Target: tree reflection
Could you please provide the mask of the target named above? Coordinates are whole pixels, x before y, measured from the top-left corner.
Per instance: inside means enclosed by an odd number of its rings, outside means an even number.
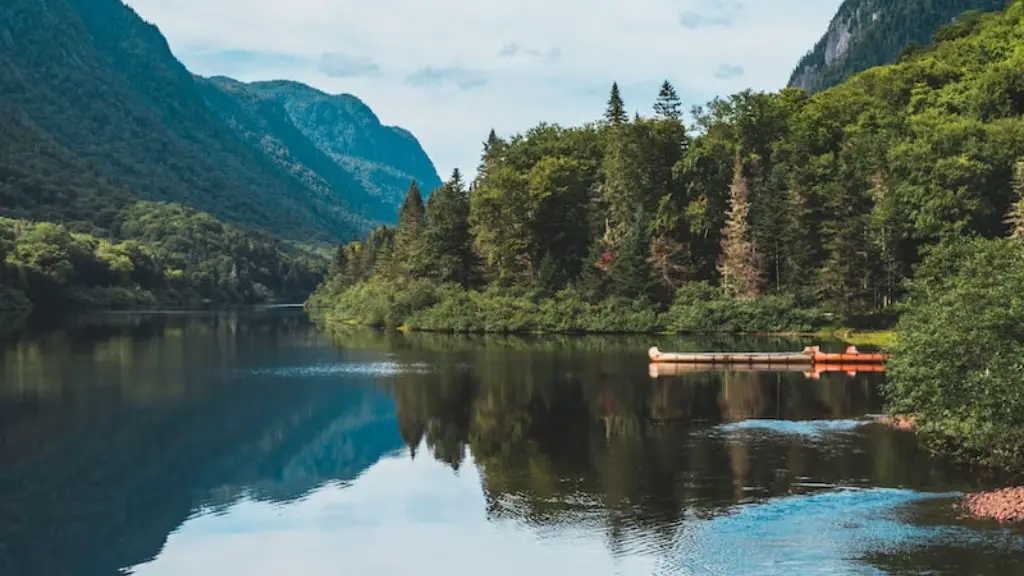
[[[602,525],[612,550],[625,550],[640,532],[646,545],[669,546],[687,516],[712,517],[739,503],[817,489],[814,484],[934,487],[968,484],[960,475],[920,452],[912,438],[879,425],[867,424],[856,434],[825,436],[761,433],[726,433],[720,425],[752,419],[807,421],[860,417],[882,411],[877,374],[829,373],[814,381],[799,372],[695,372],[667,378],[649,379],[643,345],[626,339],[619,347],[603,346],[601,339],[541,339],[524,345],[524,339],[437,337],[416,334],[397,336],[398,361],[412,363],[431,353],[438,370],[430,375],[406,373],[393,381],[399,423],[411,450],[424,443],[438,459],[458,469],[467,448],[479,468],[491,518],[512,518],[538,527]]]

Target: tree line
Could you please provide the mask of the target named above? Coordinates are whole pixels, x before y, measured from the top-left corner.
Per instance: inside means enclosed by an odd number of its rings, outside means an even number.
[[[239,229],[219,221],[209,215],[177,205],[139,202],[119,212],[114,225],[116,237],[105,237],[73,231],[63,224],[0,218],[0,310],[42,307],[51,310],[65,307],[120,308],[191,307],[213,304],[249,304],[304,299],[323,277],[325,259],[260,233]]]
[[[542,123],[524,133],[501,139],[492,131],[484,144],[477,176],[467,187],[458,171],[425,202],[415,184],[410,189],[397,224],[337,250],[331,279],[313,303],[350,316],[353,298],[342,304],[345,289],[369,282],[403,293],[419,279],[495,295],[523,295],[534,301],[571,291],[581,302],[598,303],[614,297],[663,311],[685,299],[755,302],[768,297],[785,298],[791,308],[819,310],[837,318],[858,318],[891,312],[918,264],[933,247],[972,236],[1003,237],[1012,233],[1007,215],[1015,210],[1014,167],[1024,155],[1024,59],[1011,48],[1023,40],[1019,1],[1003,13],[956,23],[940,34],[944,40],[893,65],[872,69],[835,88],[810,96],[794,87],[773,93],[746,91],[693,108],[686,124],[674,86],[664,81],[649,117],[629,116],[617,85],[613,84],[603,119],[577,128]],[[435,306],[453,292],[422,293],[393,317],[408,319],[412,309]]]

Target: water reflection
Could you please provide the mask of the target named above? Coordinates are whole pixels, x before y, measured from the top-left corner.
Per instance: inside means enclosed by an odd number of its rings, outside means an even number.
[[[815,381],[798,372],[709,372],[650,378],[645,350],[654,343],[667,350],[793,350],[807,343],[765,339],[455,337],[357,331],[326,337],[297,311],[272,310],[248,313],[82,317],[59,326],[17,328],[6,333],[0,369],[0,574],[205,574],[436,573],[737,574],[868,573],[925,570],[998,574],[1024,557],[1020,533],[956,520],[948,511],[952,492],[989,485],[933,459],[908,435],[873,423],[865,416],[882,411],[878,374],[826,373]]]
[[[0,365],[0,574],[112,574],[157,556],[167,536],[197,510],[224,509],[241,498],[294,501],[329,481],[350,480],[384,455],[403,446],[394,423],[394,404],[369,376],[356,375],[339,384],[335,378],[305,378],[300,386],[274,375],[239,377],[239,370],[260,371],[276,365],[313,365],[349,361],[353,357],[329,346],[299,313],[115,316],[78,318],[64,329],[9,336]]]

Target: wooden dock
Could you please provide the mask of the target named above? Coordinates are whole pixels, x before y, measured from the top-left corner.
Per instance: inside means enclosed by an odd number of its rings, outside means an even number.
[[[805,348],[802,352],[713,352],[691,353],[664,353],[654,346],[648,350],[649,358],[652,363],[670,363],[712,365],[742,365],[763,367],[784,366],[807,366],[817,364],[857,365],[872,364],[882,364],[888,359],[887,355],[876,353],[861,353],[853,346],[849,346],[844,353],[823,353],[817,345]]]
[[[810,378],[815,379],[826,373],[843,372],[852,375],[864,372],[885,373],[885,364],[860,363],[856,364],[835,364],[815,363],[793,364],[759,364],[687,363],[651,362],[649,366],[649,377],[654,378],[669,377],[706,372],[799,372]]]

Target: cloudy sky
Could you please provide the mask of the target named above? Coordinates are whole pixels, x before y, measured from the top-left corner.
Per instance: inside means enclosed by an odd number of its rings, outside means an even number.
[[[776,89],[784,85],[797,61],[823,33],[841,0],[201,0],[126,0],[145,19],[160,26],[176,55],[196,74],[233,76],[242,80],[295,79],[331,93],[352,93],[366,102],[384,122],[412,130],[445,178],[456,165],[472,175],[479,159],[481,143],[492,126],[502,136],[522,131],[542,120],[569,125],[596,119],[602,113],[612,81],[619,82],[628,110],[647,114],[663,78],[674,82],[687,107],[746,88]]]

